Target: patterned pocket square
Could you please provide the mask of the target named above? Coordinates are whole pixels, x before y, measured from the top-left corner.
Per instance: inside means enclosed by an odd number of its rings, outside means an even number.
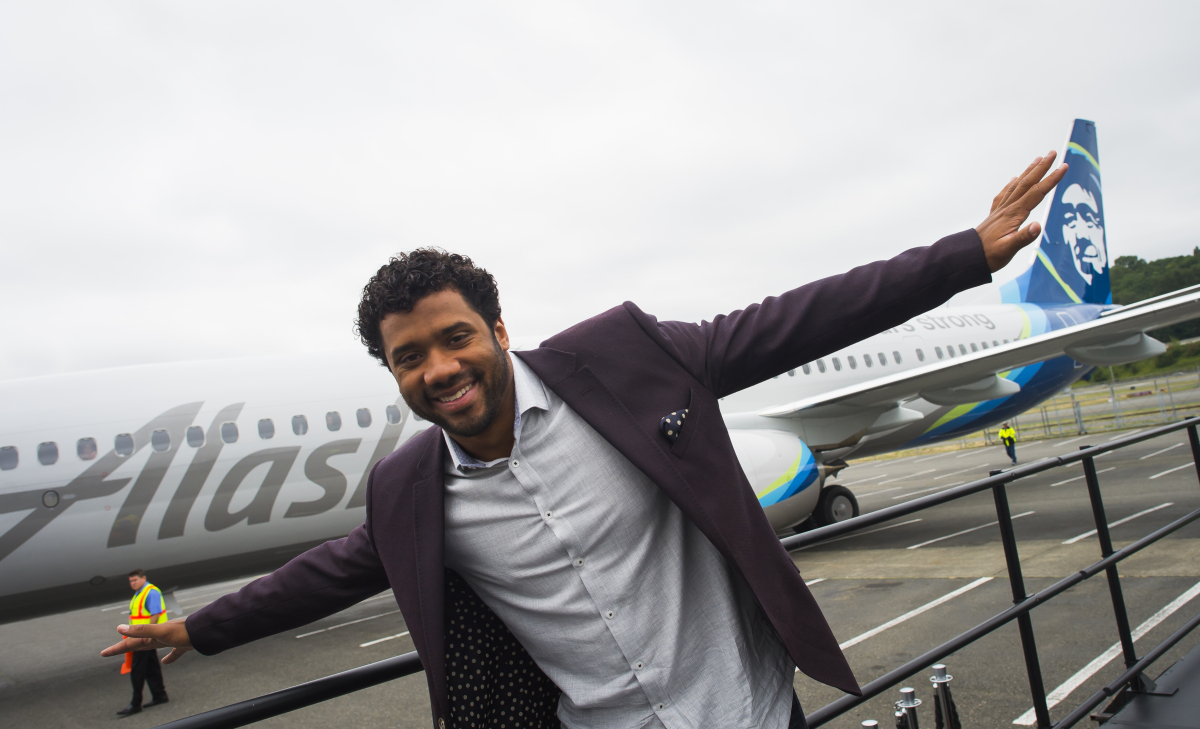
[[[682,409],[671,413],[661,419],[660,424],[660,430],[669,441],[674,444],[678,438],[684,424],[688,410]]]

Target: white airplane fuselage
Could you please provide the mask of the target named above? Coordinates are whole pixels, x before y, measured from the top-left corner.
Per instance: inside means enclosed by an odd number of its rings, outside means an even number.
[[[110,600],[124,592],[122,576],[135,566],[153,571],[160,587],[202,583],[269,569],[318,542],[344,535],[364,520],[363,491],[369,467],[430,424],[412,416],[388,373],[364,354],[345,356],[297,356],[139,366],[0,382],[0,450],[0,521],[0,621]],[[943,308],[723,400],[725,414],[750,411],[927,364],[932,361],[1030,335],[1030,305]],[[755,490],[783,471],[804,438],[802,418],[772,432],[733,429],[734,445]],[[861,444],[871,452],[902,447],[944,414],[945,407],[908,403],[927,414],[926,422]],[[800,501],[811,512],[819,485]]]

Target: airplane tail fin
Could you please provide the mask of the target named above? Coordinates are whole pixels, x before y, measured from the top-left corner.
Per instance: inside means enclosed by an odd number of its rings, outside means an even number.
[[[1105,225],[1096,130],[1094,122],[1076,118],[1060,161],[1070,164],[1069,171],[1053,192],[1042,222],[1043,233],[1030,267],[1000,287],[1002,302],[1007,303],[1068,304],[1112,304],[1108,259],[1104,230]]]

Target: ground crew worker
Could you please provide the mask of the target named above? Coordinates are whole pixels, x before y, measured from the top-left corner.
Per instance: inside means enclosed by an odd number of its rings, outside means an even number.
[[[130,674],[133,688],[132,700],[128,706],[116,713],[122,717],[140,712],[143,707],[143,686],[148,683],[152,700],[144,706],[149,707],[167,703],[169,699],[165,690],[157,651],[128,652],[121,670],[122,674]],[[167,620],[165,604],[160,590],[148,581],[144,569],[134,569],[128,576],[130,587],[135,593],[130,605],[130,624],[164,624]]]
[[[1016,433],[1009,423],[1005,422],[999,431],[998,436],[1005,448],[1007,454],[1013,465],[1017,465],[1017,459],[1015,451],[1015,443]]]

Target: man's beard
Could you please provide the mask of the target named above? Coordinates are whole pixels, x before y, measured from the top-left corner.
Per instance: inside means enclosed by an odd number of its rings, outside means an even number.
[[[484,399],[483,412],[474,419],[454,425],[436,410],[426,407],[428,397],[422,397],[420,403],[406,402],[416,414],[440,427],[448,433],[462,437],[470,437],[480,434],[490,426],[497,416],[501,408],[511,371],[506,353],[493,334],[494,349],[496,356],[486,370],[471,368],[461,373],[448,389],[452,389],[455,383],[476,382],[475,387],[480,389]]]

